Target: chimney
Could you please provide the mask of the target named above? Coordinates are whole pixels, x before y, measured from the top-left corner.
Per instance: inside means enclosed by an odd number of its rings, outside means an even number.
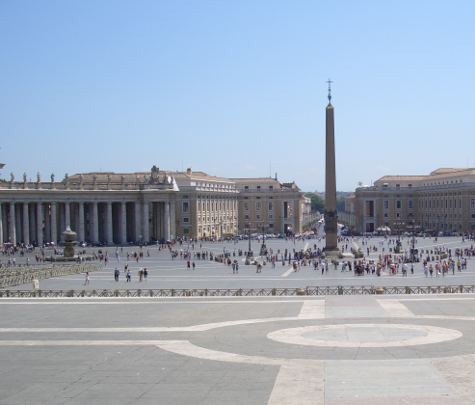
[[[275,173],[275,180],[277,181],[278,180],[277,173],[276,171]]]
[[[188,176],[191,176],[192,172],[192,169],[191,168],[187,168],[186,173]]]

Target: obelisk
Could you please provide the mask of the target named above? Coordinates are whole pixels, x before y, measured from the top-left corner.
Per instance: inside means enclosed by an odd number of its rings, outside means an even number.
[[[334,123],[334,109],[331,103],[331,85],[332,81],[328,79],[328,104],[326,108],[326,146],[325,199],[325,212],[324,216],[325,220],[325,229],[326,237],[325,254],[328,256],[339,256],[340,253],[337,244],[337,221],[336,198],[336,180],[335,157]]]

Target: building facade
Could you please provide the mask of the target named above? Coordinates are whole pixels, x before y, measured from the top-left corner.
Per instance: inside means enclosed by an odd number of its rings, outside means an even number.
[[[373,186],[357,188],[354,194],[346,202],[346,215],[354,226],[354,230],[361,233],[378,231],[378,228],[389,227],[393,233],[405,232],[415,230],[431,233],[475,233],[475,169],[471,168],[467,169],[443,168],[434,171],[428,175],[414,176],[385,176],[375,182]]]
[[[248,230],[259,233],[262,232],[274,234],[297,234],[302,232],[303,214],[303,210],[305,203],[303,194],[295,183],[281,183],[275,178],[236,178],[233,179],[239,192],[239,217],[238,221],[240,234],[245,234]]]
[[[234,182],[226,178],[210,176],[202,172],[193,172],[190,168],[185,172],[177,172],[172,174],[180,191],[177,194],[176,217],[177,234],[184,237],[201,238],[227,237],[237,235],[238,231],[238,191]]]
[[[284,184],[272,179],[247,179],[250,186],[245,186],[246,179],[233,179],[211,176],[202,172],[193,172],[190,168],[185,172],[173,172],[161,171],[155,166],[148,172],[126,173],[84,173],[67,176],[61,181],[55,181],[53,174],[49,181],[42,181],[39,174],[35,182],[27,179],[25,174],[22,181],[16,181],[12,174],[10,181],[0,180],[0,244],[5,242],[41,245],[62,242],[62,233],[68,226],[78,233],[78,241],[96,244],[108,244],[145,243],[170,240],[177,238],[219,238],[244,233],[244,223],[252,223],[254,227],[262,222],[271,233],[300,232],[302,211],[300,204],[301,194],[294,183]],[[251,200],[254,205],[251,214],[250,205]]]

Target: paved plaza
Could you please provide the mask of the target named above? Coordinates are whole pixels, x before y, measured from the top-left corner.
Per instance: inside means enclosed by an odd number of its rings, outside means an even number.
[[[258,404],[393,405],[422,403],[434,405],[451,404],[475,404],[475,295],[463,294],[415,295],[296,297],[85,298],[0,298],[0,405],[33,404]],[[240,261],[239,274],[233,274],[231,267],[209,260],[196,260],[196,270],[188,270],[184,259],[172,259],[169,251],[150,246],[142,248],[144,257],[137,262],[132,259],[132,253],[141,251],[139,247],[105,248],[109,258],[107,266],[92,274],[90,284],[84,285],[84,274],[40,280],[41,289],[233,288],[300,287],[311,285],[448,285],[475,284],[475,259],[468,258],[467,269],[443,276],[425,277],[421,263],[416,263],[414,275],[358,275],[332,268],[324,275],[307,265],[295,273],[289,264],[266,265],[261,273]],[[418,238],[417,248],[432,250],[439,247],[470,249],[472,242],[457,238]],[[196,244],[194,252],[207,251],[217,254],[247,249],[247,241]],[[270,240],[266,244],[275,251],[305,249],[324,242],[315,240]],[[123,270],[128,252],[133,279],[126,284]],[[380,238],[368,242],[380,248],[368,258],[376,259],[385,245]],[[137,272],[142,266],[150,269],[147,281],[138,281]],[[121,269],[120,280],[115,283],[113,273],[115,267]],[[258,251],[259,242],[252,241],[253,250]],[[31,284],[14,287],[31,290]],[[407,248],[410,239],[404,239],[403,246]],[[187,251],[187,244],[177,248]]]
[[[0,404],[139,404],[322,404],[329,405],[398,404],[467,405],[475,403],[475,297],[471,295],[446,295],[442,296],[335,296],[323,298],[260,298],[64,299],[0,299]]]
[[[401,272],[394,276],[385,271],[380,278],[375,275],[354,276],[354,272],[342,271],[341,266],[336,269],[331,265],[328,272],[322,275],[320,271],[314,271],[312,266],[302,266],[299,272],[294,272],[291,264],[278,261],[274,269],[269,262],[264,266],[262,272],[256,274],[256,267],[244,265],[244,257],[236,257],[240,264],[238,274],[233,274],[232,267],[216,261],[192,259],[196,265],[195,270],[187,269],[187,262],[179,257],[172,259],[168,249],[159,250],[157,246],[135,247],[121,247],[99,248],[108,253],[108,264],[101,270],[90,275],[90,284],[84,285],[85,278],[82,273],[65,277],[40,280],[40,289],[73,289],[77,290],[112,289],[143,289],[174,288],[178,289],[233,288],[297,288],[309,286],[359,286],[363,285],[386,286],[465,285],[475,285],[475,258],[467,257],[467,269],[443,277],[436,274],[432,277],[426,277],[424,273],[422,263],[415,263],[414,273],[404,277]],[[231,254],[240,250],[248,251],[248,241],[214,243],[208,242],[196,243],[193,248],[191,244],[177,245],[174,249],[184,252],[188,250],[193,253],[207,251],[217,255],[225,251]],[[420,250],[432,250],[445,247],[455,252],[456,248],[469,249],[475,242],[463,241],[459,236],[450,238],[417,238],[416,247]],[[295,240],[272,239],[266,242],[268,248],[272,248],[275,253],[286,250],[291,251],[324,246],[324,241],[315,239]],[[361,238],[354,239],[365,252],[368,246],[375,246],[379,249],[365,258],[377,260],[384,247],[386,253],[395,245],[382,238],[367,239],[364,245]],[[147,281],[139,282],[138,270],[147,267],[149,273]],[[127,284],[124,271],[126,262],[132,274],[132,281]],[[142,251],[144,257],[137,262],[133,259],[132,253]],[[403,246],[407,251],[410,247],[411,238],[407,237],[402,240]],[[260,241],[252,240],[252,251],[259,252]],[[114,268],[121,270],[119,282],[114,282]],[[13,287],[17,289],[31,289],[31,284]],[[98,248],[87,248],[88,252],[97,251]],[[18,264],[23,262],[27,259],[18,257]],[[127,261],[127,251],[130,257]]]

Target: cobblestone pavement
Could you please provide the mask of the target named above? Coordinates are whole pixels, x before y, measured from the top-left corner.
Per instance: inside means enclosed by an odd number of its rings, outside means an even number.
[[[475,295],[425,296],[399,296],[335,296],[317,299],[289,297],[154,299],[0,299],[0,404],[213,404],[305,404],[346,405],[379,404],[392,405],[421,403],[466,405],[475,403]]]
[[[233,274],[231,267],[214,261],[194,259],[196,266],[195,271],[187,269],[185,260],[178,258],[172,260],[169,250],[159,250],[157,246],[149,246],[142,249],[144,257],[137,262],[132,257],[132,252],[139,252],[140,248],[131,246],[122,248],[100,248],[108,253],[109,261],[106,267],[101,271],[91,274],[89,285],[84,286],[85,276],[79,274],[66,277],[44,280],[40,282],[40,289],[97,289],[178,288],[293,288],[311,286],[341,285],[346,286],[372,285],[379,286],[451,285],[475,285],[475,258],[468,259],[467,270],[443,277],[425,277],[421,263],[416,263],[414,273],[404,277],[400,274],[392,276],[384,272],[380,278],[374,275],[356,276],[350,272],[332,268],[324,275],[313,270],[312,266],[302,266],[299,272],[294,272],[289,264],[278,262],[274,269],[268,262],[257,275],[255,266],[245,266],[243,257],[237,257],[240,263],[239,274]],[[232,242],[210,243],[195,244],[193,249],[192,245],[184,244],[175,248],[184,251],[189,249],[193,252],[210,251],[216,254],[227,252],[232,254],[240,249],[247,251],[248,241],[241,241],[236,244]],[[457,248],[471,248],[473,241],[463,241],[460,237],[452,238],[440,238],[436,241],[432,238],[417,238],[416,247],[420,250],[434,251],[435,248],[447,247],[453,251]],[[267,241],[267,247],[276,251],[308,249],[314,246],[323,247],[323,241],[309,239],[301,241],[271,240]],[[366,251],[368,246],[376,246],[378,251],[370,252],[369,259],[377,259],[384,247],[386,254],[393,245],[380,238],[369,239],[367,245],[363,245],[360,237],[356,242]],[[138,280],[138,270],[145,266],[149,272],[148,280],[144,283]],[[126,283],[123,270],[126,261],[132,272],[132,282]],[[119,282],[114,281],[113,273],[116,266],[121,272]],[[402,239],[403,247],[408,250],[411,243],[411,238]],[[260,242],[252,240],[252,249],[259,252]],[[31,285],[16,286],[17,289],[31,289]],[[18,262],[24,262],[26,258],[18,258]],[[127,251],[131,256],[127,262]],[[87,248],[89,252],[98,250]]]

